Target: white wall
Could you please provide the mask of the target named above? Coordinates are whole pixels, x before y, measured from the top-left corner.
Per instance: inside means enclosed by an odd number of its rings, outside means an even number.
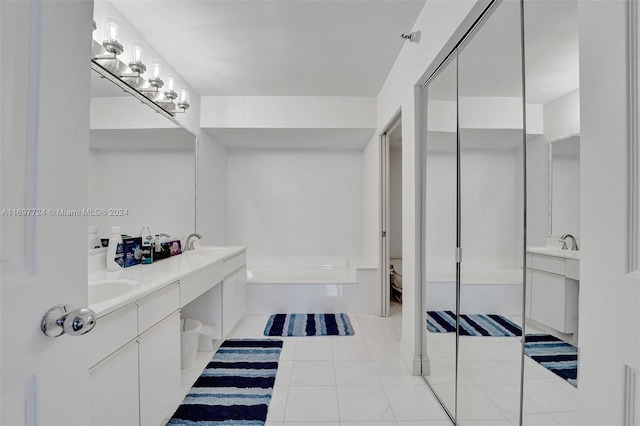
[[[549,232],[549,152],[548,143],[544,136],[528,137],[527,144],[527,246],[544,246]]]
[[[361,255],[362,251],[362,197],[363,155],[361,151],[279,150],[229,150],[227,158],[228,210],[228,244],[249,246],[249,258],[255,256]]]
[[[362,167],[363,171],[362,182],[362,205],[363,209],[362,218],[361,231],[363,247],[363,255],[376,266],[379,262],[380,250],[379,228],[381,219],[379,202],[380,198],[380,167],[379,163],[380,155],[380,141],[377,133],[363,150],[363,163]],[[382,294],[376,296],[380,298]],[[380,306],[379,302],[376,306]]]
[[[202,107],[200,124],[204,128],[273,128],[320,129],[325,128],[344,129],[375,128],[376,106],[376,99],[372,97],[342,97],[304,96],[207,96],[202,98]]]
[[[389,162],[389,204],[389,215],[390,222],[389,248],[390,252],[389,255],[391,259],[397,258],[402,259],[402,148],[390,149]]]
[[[402,109],[403,119],[403,298],[403,327],[401,348],[403,359],[414,373],[419,373],[419,363],[421,335],[421,288],[416,282],[420,266],[418,256],[420,244],[419,230],[420,216],[420,199],[417,190],[420,177],[419,167],[420,159],[416,129],[414,86],[474,6],[476,0],[446,1],[426,1],[424,7],[417,19],[412,31],[422,30],[422,39],[419,44],[405,43],[378,96],[377,121],[376,134],[380,134],[398,111]],[[377,239],[380,231],[379,225],[366,231]],[[379,162],[379,155],[368,160]]]
[[[544,105],[544,131],[546,140],[549,141],[580,133],[580,90],[575,90]]]
[[[127,214],[120,216],[95,216],[89,218],[89,225],[99,226],[99,237],[109,238],[111,225],[121,225],[122,232],[137,237],[143,227],[150,227],[152,234],[167,233],[174,237],[183,237],[194,231],[195,227],[195,154],[193,150],[132,151],[112,150],[91,150],[89,158],[89,208],[118,208],[127,209]]]

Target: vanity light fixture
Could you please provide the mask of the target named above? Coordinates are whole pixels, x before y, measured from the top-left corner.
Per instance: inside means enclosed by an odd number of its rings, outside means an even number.
[[[161,62],[157,59],[151,60],[149,70],[145,64],[144,47],[143,42],[131,41],[128,45],[128,66],[121,62],[117,57],[125,51],[123,46],[122,25],[119,20],[113,17],[106,17],[103,21],[102,48],[98,42],[94,43],[94,54],[92,60],[96,65],[109,72],[113,77],[153,102],[163,110],[172,116],[176,113],[184,113],[190,107],[189,98],[189,93],[186,87],[181,87],[178,92],[178,77],[169,73],[163,78]],[[146,80],[141,76],[145,73],[149,74]],[[94,20],[93,24],[94,32],[96,28]]]

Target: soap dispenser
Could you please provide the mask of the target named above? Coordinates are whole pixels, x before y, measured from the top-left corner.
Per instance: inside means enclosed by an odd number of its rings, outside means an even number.
[[[121,226],[111,226],[111,235],[109,239],[109,243],[107,253],[107,271],[116,271],[121,269],[124,265],[124,252],[123,241],[121,233]]]

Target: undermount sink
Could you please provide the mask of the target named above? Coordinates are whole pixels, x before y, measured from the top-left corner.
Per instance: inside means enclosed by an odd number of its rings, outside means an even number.
[[[88,301],[89,305],[106,301],[127,294],[138,282],[131,280],[116,279],[118,280],[104,280],[89,282],[88,289]]]

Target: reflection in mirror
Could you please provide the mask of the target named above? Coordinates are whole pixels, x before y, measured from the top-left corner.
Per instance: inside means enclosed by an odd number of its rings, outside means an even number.
[[[559,236],[567,233],[579,238],[579,186],[580,117],[578,27],[578,0],[535,1],[525,0],[524,5],[526,100],[528,108],[536,107],[543,110],[543,134],[527,139],[527,243],[528,247],[526,271],[527,285],[525,307],[526,321],[523,394],[525,411],[524,422],[575,423],[577,404],[577,387],[579,382],[578,339],[579,253],[560,249]],[[527,130],[532,123],[527,115]]]
[[[492,424],[501,424],[506,421],[519,424],[520,400],[524,275],[523,271],[524,247],[524,156],[523,91],[520,2],[505,1],[498,4],[479,28],[459,50],[458,72],[460,160],[461,236],[462,259],[460,277],[460,313],[461,335],[459,339],[457,413],[458,425],[476,424],[479,420]]]
[[[559,236],[566,234],[570,234],[579,239],[580,197],[580,136],[572,136],[567,138],[555,141],[550,143],[550,179],[551,197],[550,201],[551,209],[551,226],[550,235]]]
[[[108,238],[111,226],[121,226],[122,232],[132,236],[138,236],[143,228],[149,227],[152,234],[166,233],[177,239],[195,231],[195,214],[196,192],[195,184],[196,150],[196,140],[194,135],[174,122],[157,113],[94,71],[92,75],[90,123],[89,201],[90,207],[107,213],[89,217],[89,225],[98,226],[98,235],[102,238]]]
[[[455,258],[455,249],[457,241],[457,131],[456,127],[457,115],[457,61],[455,55],[428,84],[422,94],[427,113],[426,120],[427,131],[422,143],[424,180],[423,230],[423,252],[425,256],[423,263],[423,292],[422,311],[425,316],[423,323],[428,325],[422,329],[423,357],[423,375],[451,417],[455,417],[456,349],[456,284],[457,268]]]

